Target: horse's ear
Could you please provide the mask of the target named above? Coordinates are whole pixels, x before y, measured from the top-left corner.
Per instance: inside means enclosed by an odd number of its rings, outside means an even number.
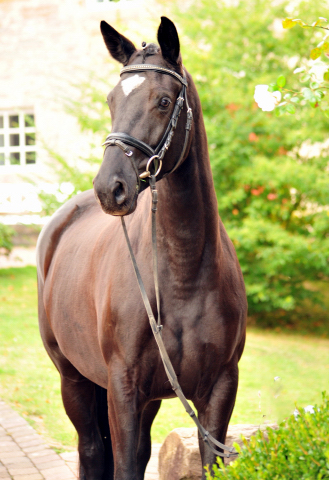
[[[166,17],[162,16],[160,25],[158,29],[158,34],[157,36],[159,44],[160,45],[163,58],[171,63],[171,64],[176,65],[181,63],[180,46],[178,34],[176,28],[174,24],[171,20]]]
[[[112,57],[116,60],[124,65],[127,64],[131,56],[136,50],[134,44],[129,40],[118,32],[105,21],[101,21],[100,27],[103,38],[107,48]]]

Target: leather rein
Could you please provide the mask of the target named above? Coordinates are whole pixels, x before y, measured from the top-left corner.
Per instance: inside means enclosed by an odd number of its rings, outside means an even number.
[[[238,454],[233,447],[229,447],[216,440],[200,423],[194,411],[188,402],[182,390],[162,339],[162,329],[160,313],[160,299],[158,275],[158,263],[156,229],[156,216],[158,197],[156,187],[156,178],[161,170],[163,158],[171,143],[177,124],[178,119],[185,101],[187,109],[187,115],[185,139],[181,154],[171,171],[164,174],[162,178],[176,170],[184,160],[193,119],[192,111],[189,106],[186,91],[188,86],[185,73],[182,76],[175,72],[166,68],[149,64],[143,64],[123,67],[119,75],[139,71],[154,71],[172,76],[181,82],[182,88],[176,102],[170,121],[162,138],[155,150],[145,143],[125,133],[112,133],[108,135],[104,144],[107,148],[111,146],[118,146],[131,161],[137,177],[136,196],[140,189],[140,180],[148,177],[152,196],[152,244],[153,270],[157,309],[157,320],[156,322],[132,248],[123,215],[121,218],[122,226],[144,305],[147,313],[152,331],[157,344],[166,373],[172,388],[182,403],[186,411],[194,421],[204,442],[208,445],[212,452],[221,457],[229,458]],[[139,174],[136,166],[132,158],[133,153],[128,146],[135,147],[150,157],[147,163],[145,172]],[[154,174],[150,174],[150,166],[154,161]],[[216,447],[223,449],[229,453],[219,451]]]

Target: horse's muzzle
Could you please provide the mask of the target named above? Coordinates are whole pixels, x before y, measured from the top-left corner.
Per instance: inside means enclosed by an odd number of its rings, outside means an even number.
[[[136,209],[137,203],[137,190],[128,186],[126,181],[123,179],[115,177],[108,185],[102,185],[102,183],[97,175],[94,180],[94,191],[96,199],[106,214],[117,216],[121,216],[128,215]]]

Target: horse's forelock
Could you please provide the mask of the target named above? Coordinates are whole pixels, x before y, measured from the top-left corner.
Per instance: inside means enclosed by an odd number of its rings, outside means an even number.
[[[143,59],[144,61],[147,57],[155,55],[160,53],[160,48],[157,44],[153,43],[150,43],[144,47],[143,50]]]

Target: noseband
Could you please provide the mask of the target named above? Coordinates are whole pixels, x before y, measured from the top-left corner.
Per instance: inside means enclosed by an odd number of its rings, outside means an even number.
[[[121,69],[120,76],[126,73],[145,71],[153,71],[171,76],[179,80],[182,85],[182,88],[176,100],[175,106],[169,122],[161,140],[155,149],[144,142],[135,138],[128,134],[124,133],[110,133],[107,137],[103,145],[106,146],[104,154],[108,146],[117,146],[123,150],[126,156],[130,158],[132,164],[136,174],[137,180],[137,194],[140,189],[140,179],[145,179],[151,175],[150,170],[151,165],[154,161],[155,176],[159,175],[162,165],[162,160],[172,141],[177,124],[178,119],[182,110],[185,101],[187,108],[187,115],[185,139],[182,151],[178,160],[174,166],[166,175],[170,174],[178,168],[184,159],[188,143],[189,134],[192,126],[193,117],[191,108],[189,106],[186,92],[188,84],[186,79],[185,70],[182,76],[174,71],[160,66],[148,64],[135,65],[127,66]],[[135,163],[132,158],[133,153],[128,146],[135,147],[149,157],[145,172],[139,174]]]

